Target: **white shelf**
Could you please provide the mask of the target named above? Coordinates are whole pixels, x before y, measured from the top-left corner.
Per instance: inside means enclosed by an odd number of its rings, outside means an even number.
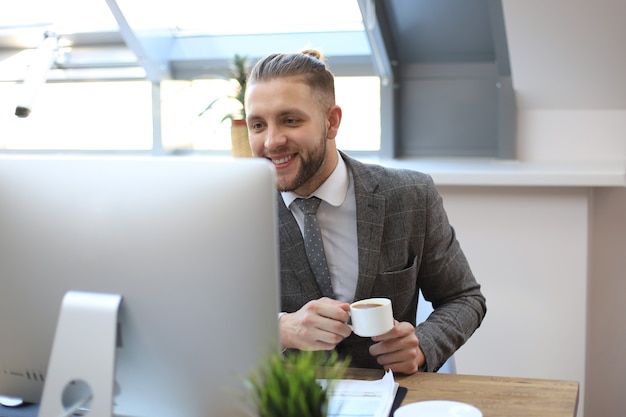
[[[390,167],[411,169],[430,174],[437,185],[446,186],[535,186],[558,187],[605,187],[614,186],[621,187],[626,186],[626,161],[592,161],[588,162],[580,161],[527,161],[465,158],[453,159],[417,159],[360,159],[364,162],[370,162]]]

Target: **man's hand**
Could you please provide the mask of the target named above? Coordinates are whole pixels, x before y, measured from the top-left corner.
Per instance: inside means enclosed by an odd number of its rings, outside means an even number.
[[[311,301],[306,304],[299,310],[293,313],[285,314],[279,320],[280,335],[282,348],[292,348],[302,350],[332,350],[340,342],[351,334],[352,330],[346,323],[349,318],[349,304],[325,297],[320,299]]]
[[[386,333],[372,338],[375,343],[369,349],[370,354],[376,357],[379,364],[383,366],[385,370],[391,369],[395,373],[413,374],[425,363],[425,358],[416,335],[414,326],[407,322],[399,322],[394,320],[395,323],[393,329]]]

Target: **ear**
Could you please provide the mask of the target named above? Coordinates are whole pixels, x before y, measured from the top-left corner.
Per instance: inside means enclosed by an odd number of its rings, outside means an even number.
[[[326,121],[327,125],[327,139],[334,139],[337,135],[339,127],[341,122],[342,116],[342,111],[340,107],[334,104],[327,112],[327,117]]]

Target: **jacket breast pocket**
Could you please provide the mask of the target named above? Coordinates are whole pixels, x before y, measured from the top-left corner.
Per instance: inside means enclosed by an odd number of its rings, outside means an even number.
[[[408,268],[396,271],[381,272],[378,276],[374,288],[373,295],[392,299],[393,310],[395,315],[402,316],[405,312],[414,310],[417,300],[417,274],[418,270],[416,257]]]

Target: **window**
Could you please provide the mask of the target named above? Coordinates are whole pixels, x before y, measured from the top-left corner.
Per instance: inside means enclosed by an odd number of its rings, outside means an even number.
[[[501,1],[478,0],[458,3],[413,1],[326,0],[308,1],[280,0],[245,0],[227,3],[206,13],[206,3],[191,0],[118,0],[110,3],[100,0],[28,0],[0,5],[0,106],[5,110],[0,116],[0,149],[63,149],[156,151],[184,149],[226,153],[228,146],[228,124],[197,115],[212,98],[220,95],[225,87],[202,79],[227,72],[227,63],[235,53],[256,58],[273,52],[315,47],[324,52],[337,78],[337,100],[344,110],[344,121],[337,140],[339,148],[349,151],[377,152],[383,157],[514,157],[516,148],[516,105]],[[64,52],[48,75],[49,82],[39,96],[37,113],[25,120],[14,120],[15,82],[20,82],[27,64],[26,54],[8,65],[16,56],[35,48],[47,29],[60,32],[59,45]],[[129,84],[110,84],[111,90],[91,91],[99,81],[148,80],[140,92]],[[162,108],[156,106],[150,82],[161,87]],[[88,136],[86,126],[98,126],[107,116],[110,122]],[[127,86],[117,99],[109,97],[116,85]],[[41,139],[51,131],[58,143]],[[85,105],[59,104],[67,99]],[[61,112],[73,105],[72,116]],[[152,140],[145,136],[156,126]],[[79,81],[74,88],[66,81]]]
[[[21,84],[9,83],[0,83],[0,149],[15,150],[119,150],[128,151],[152,149],[152,129],[151,84],[146,81],[116,82],[47,83],[43,85],[37,97],[31,113],[27,118],[19,118],[14,115]]]
[[[230,82],[206,78],[206,74],[225,73],[228,60],[236,53],[252,56],[283,50],[290,51],[313,46],[320,48],[331,60],[330,64],[337,77],[337,102],[343,107],[343,121],[337,141],[341,150],[376,151],[381,148],[380,79],[375,77],[358,1],[321,0],[294,4],[293,0],[243,0],[217,8],[206,15],[205,5],[192,0],[154,2],[145,0],[119,0],[114,3],[120,9],[110,8],[101,0],[28,0],[17,5],[0,7],[0,150],[142,151],[152,152],[185,150],[224,153],[230,149],[230,123],[215,112],[198,115],[212,99],[229,94]],[[14,114],[22,79],[45,30],[58,32],[60,50],[27,118],[17,118]],[[161,108],[155,103],[153,93],[160,90]],[[164,67],[163,78],[154,78]]]
[[[343,117],[337,139],[337,148],[348,151],[379,151],[381,147],[380,81],[378,77],[336,77],[336,101],[343,111]]]
[[[13,150],[58,150],[151,151],[153,146],[151,82],[145,81],[51,83],[43,85],[30,115],[26,118],[19,118],[14,115],[20,84],[0,82],[0,149]],[[161,131],[163,147],[166,151],[177,150],[225,151],[230,149],[230,121],[222,121],[224,115],[233,110],[227,106],[199,115],[213,99],[231,94],[233,85],[225,80],[201,80],[189,81],[176,80],[161,82]],[[337,103],[343,108],[343,120],[337,142],[341,150],[374,151],[380,149],[380,98],[378,77],[336,77]]]
[[[163,145],[165,149],[186,149],[220,151],[230,150],[230,120],[223,121],[224,116],[235,110],[232,103],[225,100],[223,104],[199,116],[202,111],[215,99],[233,94],[233,84],[224,80],[205,80],[183,81],[164,81],[161,86],[161,109]],[[380,83],[378,77],[336,77],[336,101],[343,109],[343,119],[337,140],[338,148],[348,151],[376,151],[380,149]]]

